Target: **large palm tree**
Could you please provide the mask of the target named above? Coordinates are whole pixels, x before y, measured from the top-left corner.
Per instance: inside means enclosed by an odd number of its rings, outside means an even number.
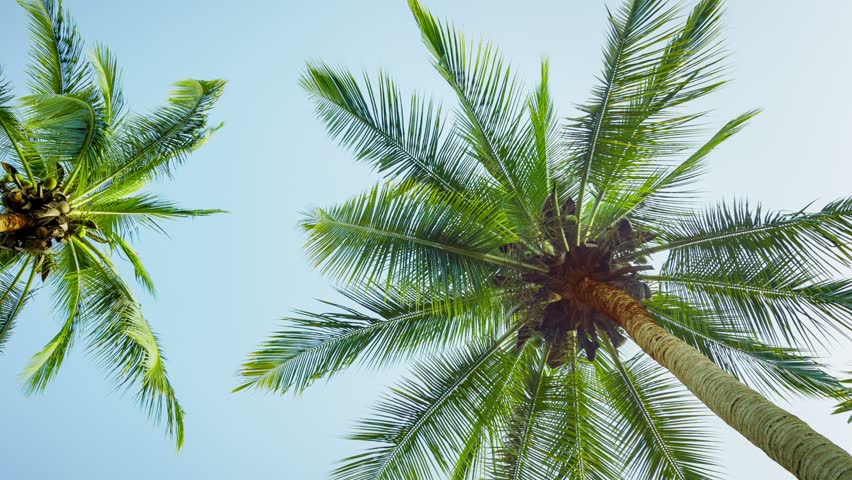
[[[451,25],[437,20],[415,0],[410,5],[435,67],[459,99],[453,123],[447,123],[437,103],[416,96],[407,102],[388,76],[360,81],[345,70],[310,63],[302,80],[330,134],[386,176],[387,181],[340,205],[307,213],[308,256],[340,285],[349,302],[319,314],[301,311],[247,360],[241,372],[245,387],[297,392],[354,364],[376,367],[418,356],[412,375],[378,405],[376,416],[361,423],[353,438],[373,443],[363,454],[347,459],[332,476],[341,480],[418,479],[705,478],[714,476],[710,437],[695,420],[703,412],[667,370],[709,408],[800,479],[852,479],[852,458],[844,451],[751,389],[780,395],[843,396],[844,387],[799,349],[852,326],[852,284],[832,277],[835,267],[851,264],[852,199],[836,201],[815,212],[773,213],[741,201],[695,210],[689,207],[689,186],[700,177],[714,148],[739,131],[756,112],[743,113],[698,145],[702,114],[685,107],[723,85],[724,53],[718,41],[722,0],[701,0],[687,13],[663,0],[629,0],[611,15],[600,82],[577,117],[560,122],[550,97],[546,61],[537,87],[525,94],[493,46],[468,42]]]
[[[20,377],[29,393],[41,391],[57,373],[68,350],[76,340],[85,339],[98,361],[106,367],[120,386],[137,387],[139,404],[155,419],[165,419],[169,433],[174,435],[179,447],[183,439],[183,412],[167,376],[157,337],[143,314],[135,294],[119,273],[111,257],[120,253],[131,263],[137,280],[152,293],[155,287],[129,240],[143,227],[158,229],[162,220],[211,214],[213,210],[185,210],[157,195],[142,190],[150,181],[166,176],[215,130],[207,127],[207,114],[221,93],[225,82],[188,80],[177,83],[167,105],[146,115],[127,115],[115,56],[104,46],[94,47],[88,59],[83,57],[83,42],[60,1],[19,1],[28,14],[32,42],[29,75],[30,94],[19,99],[15,108],[10,84],[0,81],[0,154],[7,175],[0,182],[3,206],[0,216],[0,345],[8,340],[17,317],[40,283],[48,284],[63,327],[33,358]]]

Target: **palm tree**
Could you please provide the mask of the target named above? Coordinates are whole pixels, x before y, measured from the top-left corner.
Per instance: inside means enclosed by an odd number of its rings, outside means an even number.
[[[157,337],[142,312],[138,299],[111,261],[114,253],[122,254],[133,266],[136,278],[152,294],[155,286],[129,241],[143,226],[159,230],[162,220],[208,215],[216,211],[183,209],[157,195],[141,191],[150,181],[166,176],[215,131],[207,126],[207,114],[221,93],[225,82],[188,80],[177,83],[167,105],[146,115],[126,115],[117,60],[107,48],[99,45],[92,50],[88,62],[83,56],[83,45],[78,32],[59,1],[20,0],[28,15],[32,42],[29,75],[30,94],[17,100],[21,108],[12,108],[12,88],[0,80],[0,156],[6,175],[0,182],[3,204],[0,223],[0,347],[10,336],[14,322],[40,282],[48,284],[59,315],[64,319],[61,329],[32,360],[20,376],[28,393],[41,392],[56,374],[73,342],[83,337],[100,363],[110,370],[118,386],[137,387],[139,404],[157,421],[163,417],[179,448],[183,440],[183,411],[168,379]]]
[[[438,103],[416,96],[408,102],[388,76],[359,81],[349,71],[310,63],[301,81],[332,136],[388,179],[342,205],[310,211],[304,221],[309,257],[339,284],[347,305],[329,303],[327,313],[299,312],[242,365],[243,388],[301,392],[318,378],[332,376],[352,365],[377,367],[418,357],[411,376],[379,404],[375,416],[361,423],[353,438],[370,442],[370,449],[345,461],[331,476],[340,480],[419,479],[513,479],[706,478],[715,476],[711,440],[695,419],[703,413],[683,387],[799,479],[852,479],[850,455],[753,390],[785,396],[843,397],[845,388],[796,346],[808,346],[852,327],[852,282],[833,279],[834,268],[852,262],[852,198],[836,201],[817,211],[774,213],[741,201],[693,210],[689,186],[700,177],[714,148],[738,132],[757,112],[746,112],[699,145],[701,113],[686,107],[724,84],[724,51],[718,40],[722,0],[700,0],[688,14],[663,0],[629,0],[611,15],[600,82],[577,117],[560,122],[550,97],[547,60],[542,65],[540,83],[527,95],[492,45],[468,42],[449,24],[438,21],[415,0],[408,1],[435,66],[459,100],[453,123],[447,123]]]

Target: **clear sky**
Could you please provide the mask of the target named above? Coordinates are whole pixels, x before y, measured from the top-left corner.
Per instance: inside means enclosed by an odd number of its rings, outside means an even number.
[[[135,244],[158,284],[158,299],[144,298],[145,311],[162,339],[172,380],[188,413],[186,447],[180,455],[136,407],[132,395],[119,395],[81,348],[77,348],[45,395],[26,399],[15,379],[28,360],[60,327],[43,296],[24,313],[0,362],[0,462],[4,479],[125,479],[250,478],[323,479],[333,462],[357,451],[360,445],[341,438],[400,371],[349,374],[314,387],[298,399],[254,392],[231,394],[238,365],[289,309],[315,306],[313,298],[335,298],[329,284],[311,269],[303,254],[298,212],[311,206],[332,204],[368,187],[376,177],[329,141],[296,81],[305,59],[319,58],[374,73],[385,67],[408,91],[431,92],[450,101],[450,92],[432,69],[404,0],[248,1],[202,0],[65,0],[89,45],[102,41],[112,47],[123,63],[126,93],[134,110],[149,109],[164,100],[172,81],[188,77],[228,79],[230,84],[214,116],[227,126],[168,182],[155,187],[186,207],[229,209],[230,215],[169,224],[170,238],[145,231]],[[776,209],[798,209],[814,199],[818,204],[850,194],[849,113],[852,109],[849,56],[852,45],[852,3],[847,0],[778,0],[770,2],[730,1],[727,33],[734,82],[712,98],[714,126],[754,106],[766,109],[749,128],[714,154],[711,171],[703,184],[708,199],[745,197]],[[600,68],[606,5],[617,1],[516,0],[426,0],[436,14],[450,17],[468,33],[495,41],[529,86],[533,84],[541,55],[551,57],[551,83],[561,114],[570,115],[574,103],[584,101]],[[792,478],[727,426],[713,422],[723,442],[719,456],[731,480]],[[27,38],[24,13],[13,0],[0,0],[0,64],[17,87],[24,87]],[[828,414],[832,402],[799,401],[783,404],[843,447],[852,450],[852,425]],[[852,369],[852,342],[841,341],[826,361],[840,369]]]

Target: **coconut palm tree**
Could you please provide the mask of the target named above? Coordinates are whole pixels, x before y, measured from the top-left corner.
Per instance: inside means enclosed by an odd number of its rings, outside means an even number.
[[[0,219],[0,347],[8,340],[16,319],[41,282],[48,286],[63,324],[58,332],[33,358],[20,377],[28,393],[41,392],[58,371],[71,344],[83,338],[100,363],[109,370],[119,386],[137,387],[140,405],[155,419],[164,418],[169,432],[175,436],[179,447],[183,439],[183,412],[167,376],[157,337],[144,317],[137,297],[113,264],[113,254],[123,255],[132,265],[137,280],[153,294],[154,285],[129,240],[143,227],[161,230],[160,221],[211,214],[215,210],[187,210],[143,189],[151,181],[168,175],[192,151],[202,145],[215,129],[207,128],[207,114],[222,91],[224,82],[187,80],[177,83],[167,105],[146,115],[127,115],[116,58],[105,46],[94,47],[88,59],[83,57],[83,43],[61,2],[31,0],[19,2],[27,12],[32,43],[29,76],[30,94],[19,99],[15,108],[10,84],[0,81],[0,157],[7,176],[0,181],[3,205]]]
[[[434,65],[459,100],[451,123],[436,102],[418,96],[405,100],[389,76],[359,80],[349,72],[320,63],[309,64],[301,81],[331,135],[384,175],[386,181],[340,205],[310,211],[304,221],[309,258],[339,284],[347,304],[329,304],[327,313],[299,312],[242,365],[243,387],[299,393],[320,377],[330,377],[354,364],[371,368],[418,358],[411,375],[378,405],[375,416],[361,423],[353,438],[371,443],[366,452],[348,459],[331,475],[338,480],[421,479],[527,479],[706,478],[715,476],[711,438],[696,420],[704,412],[684,388],[800,479],[852,479],[852,460],[847,453],[760,395],[832,397],[845,395],[843,386],[799,349],[852,327],[852,282],[831,275],[852,260],[852,198],[831,202],[820,210],[776,213],[739,201],[694,210],[689,187],[706,169],[708,155],[757,113],[746,112],[700,143],[702,113],[687,107],[724,84],[724,50],[718,41],[722,0],[699,0],[690,12],[662,0],[629,0],[611,14],[600,81],[576,117],[560,121],[550,96],[546,60],[537,86],[526,94],[495,49],[487,43],[469,43],[452,25],[437,20],[415,0],[410,5]]]

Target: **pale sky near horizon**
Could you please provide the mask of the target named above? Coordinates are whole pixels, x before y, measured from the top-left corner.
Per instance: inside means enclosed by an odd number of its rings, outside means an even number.
[[[228,209],[231,214],[167,224],[170,238],[144,231],[136,243],[159,288],[158,299],[143,298],[146,314],[161,338],[173,382],[188,413],[186,447],[180,455],[135,405],[132,394],[118,394],[79,344],[45,394],[27,399],[15,379],[28,360],[59,328],[47,297],[42,295],[25,310],[0,360],[0,462],[4,479],[231,479],[242,478],[323,479],[336,461],[359,451],[362,446],[342,438],[402,371],[350,373],[316,385],[298,399],[254,392],[231,394],[238,365],[290,309],[316,307],[315,298],[337,299],[328,281],[312,270],[303,253],[298,213],[312,206],[333,204],[367,188],[378,178],[330,141],[296,81],[306,59],[320,59],[370,73],[389,70],[405,91],[433,92],[452,106],[451,94],[431,66],[404,0],[326,1],[151,0],[143,2],[99,0],[65,0],[89,46],[101,41],[113,49],[123,66],[125,91],[132,110],[145,111],[164,101],[171,82],[187,77],[228,79],[228,88],[212,118],[226,121],[226,127],[158,190],[185,207]],[[815,199],[817,206],[850,194],[850,63],[852,2],[842,0],[750,2],[729,0],[726,33],[733,82],[711,98],[711,131],[735,115],[757,106],[765,110],[749,127],[712,155],[711,170],[701,185],[706,200],[747,198],[773,209],[797,210]],[[437,16],[450,18],[470,36],[487,38],[497,44],[528,86],[534,84],[541,56],[550,57],[552,90],[561,115],[570,115],[574,104],[584,101],[600,69],[606,6],[615,7],[619,1],[511,0],[424,0]],[[720,438],[719,463],[725,466],[724,478],[740,480],[793,478],[731,429],[715,420],[710,423]],[[7,77],[23,92],[28,41],[24,13],[13,0],[0,0],[0,63]],[[800,401],[781,403],[844,448],[852,450],[852,427],[843,416],[830,416],[832,401]],[[825,360],[836,370],[852,370],[852,342],[839,340]]]

